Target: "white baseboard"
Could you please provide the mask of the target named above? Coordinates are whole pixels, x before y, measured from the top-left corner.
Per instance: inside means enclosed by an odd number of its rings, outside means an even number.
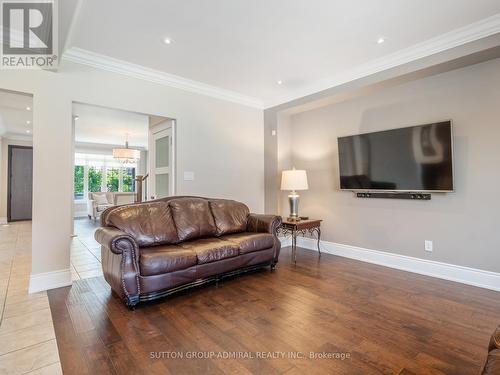
[[[374,250],[358,247],[325,241],[321,241],[320,247],[323,252],[388,267],[410,272],[457,282],[496,291],[500,291],[500,273],[483,270],[434,261]],[[317,241],[311,238],[297,237],[297,246],[317,251]],[[282,241],[282,246],[290,246],[291,242],[289,239]]]
[[[281,247],[284,247],[291,246],[292,242],[290,237],[279,237],[279,239],[281,243]]]
[[[66,269],[30,275],[29,292],[30,294],[51,289],[72,285],[72,278],[70,268]]]
[[[0,225],[5,224],[7,224],[7,217],[0,217]]]

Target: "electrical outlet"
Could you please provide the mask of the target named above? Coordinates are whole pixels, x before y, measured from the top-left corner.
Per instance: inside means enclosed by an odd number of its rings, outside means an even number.
[[[425,240],[424,245],[424,247],[425,251],[432,252],[433,250],[433,241],[427,240]]]

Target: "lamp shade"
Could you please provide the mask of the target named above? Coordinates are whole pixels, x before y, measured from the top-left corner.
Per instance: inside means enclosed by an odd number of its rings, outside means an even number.
[[[113,157],[117,159],[130,159],[135,160],[140,159],[140,151],[136,149],[124,148],[117,148],[113,149]]]
[[[124,163],[134,163],[138,160],[140,159],[140,150],[129,148],[128,139],[125,143],[125,148],[114,148],[113,151],[113,158],[117,159]]]
[[[281,186],[281,190],[287,190],[291,191],[296,190],[307,190],[308,186],[307,175],[305,170],[298,170],[292,169],[294,170],[286,170],[282,172]]]

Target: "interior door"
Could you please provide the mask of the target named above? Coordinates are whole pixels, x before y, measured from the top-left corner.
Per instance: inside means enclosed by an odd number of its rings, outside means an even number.
[[[156,199],[166,197],[173,194],[173,154],[172,150],[173,146],[172,135],[172,127],[168,127],[160,130],[151,132],[150,153],[151,157],[150,178],[150,193],[151,199]]]
[[[32,216],[33,166],[33,151],[32,147],[9,145],[8,152],[8,182],[7,217],[9,222],[14,221],[27,220],[31,220]]]

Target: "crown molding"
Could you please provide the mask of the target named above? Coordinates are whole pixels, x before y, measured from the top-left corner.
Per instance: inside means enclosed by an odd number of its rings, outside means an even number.
[[[265,108],[270,108],[310,95],[353,81],[430,56],[472,42],[500,33],[500,13],[440,35],[422,42],[373,60],[315,83],[305,89],[295,91],[290,95],[281,97],[277,100],[270,103],[265,103]]]
[[[77,63],[112,72],[143,80],[152,82],[166,86],[183,90],[251,107],[263,109],[263,102],[258,99],[240,94],[232,91],[164,72],[110,57],[76,47],[72,47],[65,51],[61,60]]]
[[[75,47],[66,50],[61,60],[73,62],[116,73],[211,97],[260,109],[270,108],[359,79],[424,58],[500,33],[500,13],[414,45],[384,56],[322,80],[303,89],[294,91],[273,101],[266,103],[259,99],[243,95],[232,91],[146,67]]]
[[[17,141],[28,142],[32,142],[33,138],[32,135],[28,135],[8,132],[0,136],[0,140],[3,139],[7,141]]]

